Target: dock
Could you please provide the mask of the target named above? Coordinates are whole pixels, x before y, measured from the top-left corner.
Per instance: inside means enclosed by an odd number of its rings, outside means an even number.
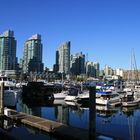
[[[57,122],[49,120],[35,116],[29,115],[25,113],[21,112],[18,112],[12,109],[5,108],[4,111],[5,116],[15,121],[17,121],[21,123],[38,129],[48,133],[52,136],[57,138],[71,140],[71,139],[76,140],[88,140],[89,138],[89,134],[88,130],[80,128],[77,128],[70,126]]]

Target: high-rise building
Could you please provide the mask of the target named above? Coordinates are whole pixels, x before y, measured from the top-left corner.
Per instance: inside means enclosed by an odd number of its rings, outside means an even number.
[[[60,46],[58,50],[59,62],[58,61],[59,65],[59,72],[67,74],[71,73],[70,72],[70,41],[66,42]]]
[[[59,71],[59,51],[57,49],[56,54],[56,61],[54,65],[53,71],[56,73]]]
[[[14,32],[9,30],[7,31],[6,31],[2,34],[0,36],[0,69],[1,71],[8,70],[16,70],[17,63],[16,52],[16,41],[14,37]]]
[[[98,78],[99,78],[100,72],[100,66],[98,62],[94,62],[95,73],[95,77]]]
[[[37,34],[36,34],[32,36],[26,41],[26,42],[24,46],[23,62],[23,70],[25,73],[30,72],[42,72],[43,70],[42,56],[42,52],[43,46],[41,42],[41,35]]]
[[[72,75],[76,75],[85,74],[85,56],[86,55],[82,54],[82,52],[76,54],[75,55],[71,55],[71,67],[70,65]]]
[[[88,61],[87,63],[86,61],[86,72],[87,76],[89,76],[93,77],[98,78],[99,76],[100,67],[98,62],[92,62]]]
[[[114,70],[109,66],[105,65],[104,71],[105,75],[105,76],[112,75],[114,74]]]

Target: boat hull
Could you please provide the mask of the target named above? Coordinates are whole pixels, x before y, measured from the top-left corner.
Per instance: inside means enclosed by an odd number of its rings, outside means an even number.
[[[4,91],[4,106],[16,106],[16,105],[18,98],[18,93],[13,91]]]
[[[128,101],[126,102],[122,102],[122,106],[127,107],[137,106],[139,103],[139,101]]]

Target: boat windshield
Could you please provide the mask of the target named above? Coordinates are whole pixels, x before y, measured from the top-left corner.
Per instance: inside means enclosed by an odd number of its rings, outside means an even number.
[[[116,98],[114,97],[119,97],[119,94],[102,94],[101,97],[105,99]]]
[[[6,86],[5,85],[4,90],[13,90],[15,88],[7,86]]]
[[[0,81],[7,81],[7,77],[0,77]]]
[[[69,89],[69,91],[68,95],[73,96],[77,96],[78,94],[78,89]]]
[[[7,77],[3,77],[3,81],[7,81],[9,79]]]
[[[102,91],[98,90],[100,91],[95,91],[99,94],[104,95],[109,95],[113,92],[109,91],[104,91],[100,90]]]

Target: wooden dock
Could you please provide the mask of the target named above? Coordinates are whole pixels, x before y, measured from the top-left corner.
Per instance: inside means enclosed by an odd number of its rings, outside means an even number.
[[[14,110],[6,108],[4,111],[6,116],[11,119],[17,121],[21,122],[23,124],[28,125],[30,126],[46,132],[50,134],[51,134],[51,136],[62,139],[72,140],[70,139],[77,140],[88,140],[89,138],[89,134],[88,130],[83,129],[79,128],[72,127],[58,122],[53,121],[38,117],[30,115],[25,114],[27,113],[18,112]]]

